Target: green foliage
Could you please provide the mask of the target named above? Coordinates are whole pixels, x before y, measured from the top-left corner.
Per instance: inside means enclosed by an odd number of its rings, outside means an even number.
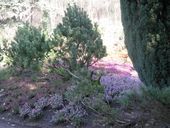
[[[66,71],[67,70],[62,67],[56,67],[54,68],[52,67],[50,72],[56,73],[57,74],[61,76],[62,76],[64,81],[68,81],[71,77],[71,75]]]
[[[147,87],[146,89],[145,87],[145,91],[144,89],[145,94],[149,95],[149,96],[158,101],[165,105],[166,105],[170,106],[170,87],[168,87],[161,89],[153,87]]]
[[[68,101],[78,102],[82,100],[83,98],[92,96],[96,94],[96,95],[99,94],[103,94],[104,92],[103,87],[97,83],[91,80],[90,76],[90,72],[86,69],[82,68],[82,69],[74,73],[79,79],[75,78],[74,77],[72,81],[73,85],[70,90],[69,90],[65,93],[66,99],[70,100]]]
[[[1,47],[0,48],[0,63],[3,59],[3,51]]]
[[[12,109],[11,111],[13,115],[15,115],[19,114],[19,107],[17,106],[13,108]]]
[[[66,73],[65,69],[61,67],[56,67],[58,68],[54,68],[54,72],[55,72],[60,75],[64,76]]]
[[[105,123],[107,125],[112,122],[113,122],[117,114],[117,111],[104,101],[104,88],[95,81],[92,81],[90,78],[90,72],[86,69],[82,69],[74,73],[80,79],[73,79],[73,85],[70,89],[66,91],[65,96],[65,98],[69,101],[82,104],[86,109],[87,110],[97,116],[97,121],[100,117],[100,121],[104,121],[103,124]]]
[[[140,103],[141,106],[146,106],[146,105],[154,103],[156,101],[157,101],[163,104],[164,105],[165,105],[169,106],[170,104],[170,87],[166,87],[162,89],[150,86],[145,86],[143,85],[137,93],[137,91],[133,91],[129,93],[128,93],[120,99],[118,99],[118,102],[125,106],[126,107],[133,104]]]
[[[2,113],[6,111],[4,107],[1,105],[0,108],[0,113]]]
[[[128,53],[134,65],[134,66],[138,73],[141,80],[148,86],[152,86],[162,88],[170,85],[170,41],[169,37],[170,33],[170,1],[162,0],[164,1],[156,0],[142,0],[138,1],[126,0],[121,0],[122,20],[124,28],[125,38],[125,43],[127,47],[128,51]]]
[[[12,76],[13,72],[11,68],[2,68],[4,69],[0,69],[0,80],[7,80],[8,79]]]
[[[127,96],[125,97],[124,97],[118,100],[118,102],[122,105],[126,107],[130,104],[130,100],[128,96]]]
[[[47,42],[44,35],[36,28],[27,24],[26,23],[23,27],[19,27],[15,37],[14,40],[16,41],[12,42],[11,41],[11,45],[5,49],[7,50],[6,53],[7,57],[10,58],[10,59],[12,66],[20,67],[24,69],[25,68],[38,68],[45,57],[46,53],[50,50]]]
[[[147,100],[144,98],[143,97],[145,96],[138,94],[140,93],[135,90],[129,91],[131,90],[128,91],[121,96],[117,98],[115,102],[119,103],[119,104],[123,106],[121,107],[126,107],[124,108],[131,106],[132,104],[137,102],[137,101],[141,103],[142,105],[143,100]]]
[[[57,44],[57,48],[56,52],[58,56],[62,58],[67,59],[70,65],[71,69],[75,69],[78,67],[89,66],[93,60],[94,59],[98,60],[99,59],[100,59],[106,55],[106,49],[103,45],[103,44],[100,33],[98,32],[98,28],[96,24],[94,26],[91,22],[91,21],[85,11],[77,6],[76,5],[72,6],[71,7],[70,4],[65,12],[65,16],[62,20],[63,22],[59,24],[55,30],[54,31],[54,40]]]
[[[82,103],[89,112],[94,115],[93,123],[98,124],[102,124],[102,126],[109,127],[111,127],[117,116],[118,112],[117,110],[113,108],[103,100],[103,95],[99,94],[100,95],[96,95],[92,97],[87,97],[81,100]]]
[[[81,118],[76,118],[72,119],[72,121],[73,125],[77,128],[82,126],[84,124],[84,120]]]
[[[103,96],[104,95],[96,95],[96,96],[84,98],[83,101],[86,106],[90,106],[88,107],[93,110],[95,112],[100,115],[107,116],[111,118],[114,118],[116,113],[117,113],[115,109],[111,108],[111,106],[109,106],[105,101],[104,103]]]

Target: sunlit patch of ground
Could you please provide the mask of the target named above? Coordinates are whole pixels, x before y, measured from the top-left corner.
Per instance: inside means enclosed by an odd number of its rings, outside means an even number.
[[[49,74],[47,75],[38,73],[36,74],[24,74],[17,76],[12,76],[5,80],[1,80],[0,83],[0,99],[1,99],[0,103],[0,107],[1,111],[13,111],[13,108],[18,109],[18,107],[23,105],[26,101],[27,102],[31,104],[33,103],[40,98],[45,96],[49,96],[56,93],[61,93],[61,95],[64,91],[69,85],[69,83],[68,82],[64,82],[61,77],[56,75],[57,74]]]

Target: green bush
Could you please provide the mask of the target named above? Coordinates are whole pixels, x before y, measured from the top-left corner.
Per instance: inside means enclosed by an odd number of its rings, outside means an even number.
[[[4,68],[0,69],[0,82],[2,80],[6,80],[10,78],[11,77],[13,73],[12,69],[8,68]]]
[[[16,66],[24,69],[27,68],[35,68],[39,67],[41,63],[45,57],[46,54],[49,50],[49,46],[46,40],[44,35],[42,34],[40,30],[34,27],[27,24],[26,23],[23,27],[19,27],[15,37],[14,40],[16,41],[11,42],[11,45],[7,48],[6,49],[6,54],[9,59],[12,66]]]
[[[153,87],[148,87],[143,91],[146,93],[154,99],[162,103],[162,104],[170,106],[170,87],[168,87],[161,89]]]
[[[72,77],[72,83],[73,85],[70,90],[66,91],[65,96],[67,100],[74,102],[78,102],[82,100],[82,99],[86,97],[90,97],[94,95],[98,95],[99,93],[99,95],[104,93],[104,88],[96,82],[91,80],[90,71],[89,71],[85,68],[83,68],[78,71],[74,72],[75,76],[78,76],[78,79],[74,77],[73,79]]]
[[[87,111],[88,112],[92,113],[97,116],[97,119],[93,119],[93,121],[103,122],[102,123],[102,124],[107,125],[114,122],[115,118],[117,115],[118,114],[117,111],[104,101],[104,88],[97,82],[90,79],[90,73],[87,69],[83,69],[83,68],[78,71],[73,73],[80,79],[74,78],[76,79],[72,79],[72,84],[71,88],[66,91],[64,95],[65,99],[74,103],[80,103]]]
[[[89,66],[93,60],[94,59],[98,60],[99,59],[100,59],[106,55],[106,49],[103,45],[103,44],[100,33],[98,32],[98,28],[96,24],[94,26],[91,22],[91,21],[85,11],[77,6],[75,5],[73,6],[69,5],[65,12],[65,17],[63,17],[62,21],[63,22],[58,25],[54,31],[54,40],[57,44],[57,48],[56,51],[58,56],[67,60],[69,64],[71,69],[75,69],[78,67]]]
[[[161,88],[165,87],[170,86],[170,37],[169,39],[170,31],[170,1],[168,0],[132,0],[121,0],[122,24],[123,22],[125,37],[125,43],[127,47],[128,51],[128,53],[134,65],[134,66],[138,73],[140,78],[146,85],[150,86],[150,85]]]
[[[0,63],[3,59],[3,51],[1,47],[0,48]]]

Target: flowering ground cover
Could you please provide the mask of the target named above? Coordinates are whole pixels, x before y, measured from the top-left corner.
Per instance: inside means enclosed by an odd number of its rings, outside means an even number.
[[[58,127],[75,127],[75,124],[79,126],[81,123],[82,119],[85,120],[83,127],[96,127],[103,128],[108,127],[119,128],[130,127],[135,128],[144,127],[155,127],[159,128],[169,126],[168,121],[168,117],[164,116],[170,111],[158,102],[157,102],[152,99],[146,99],[139,95],[133,93],[128,96],[125,95],[132,90],[139,91],[142,84],[131,62],[125,62],[122,58],[110,57],[106,57],[101,60],[90,67],[92,74],[92,79],[96,81],[101,84],[100,86],[104,87],[104,94],[100,95],[95,94],[89,97],[93,91],[87,92],[89,91],[88,88],[82,88],[87,90],[79,90],[80,95],[76,94],[76,96],[83,96],[77,98],[81,100],[81,101],[77,103],[73,102],[67,100],[65,96],[65,92],[69,91],[69,87],[74,89],[74,85],[70,80],[66,81],[59,75],[51,73],[28,73],[30,72],[14,75],[16,76],[7,76],[0,80],[0,109],[1,113],[0,118],[0,126],[3,121],[11,124],[18,128],[23,127],[49,128]],[[90,82],[88,80],[86,83],[86,78],[84,77],[85,84]],[[115,116],[113,120],[107,120],[114,116]],[[107,114],[114,110],[112,115]],[[85,96],[80,94],[85,92]],[[6,128],[14,127],[10,125]],[[152,106],[156,106],[153,109]],[[59,124],[63,122],[65,124]]]
[[[101,73],[97,74],[100,75],[100,84],[104,86],[105,92],[105,96],[108,100],[112,98],[114,95],[127,90],[136,89],[141,88],[139,87],[143,84],[142,83],[139,78],[137,73],[133,67],[132,63],[130,62],[126,63],[122,61],[119,59],[115,60],[117,59],[112,60],[114,59],[108,57],[98,62],[93,65],[92,64],[91,70],[97,71]]]

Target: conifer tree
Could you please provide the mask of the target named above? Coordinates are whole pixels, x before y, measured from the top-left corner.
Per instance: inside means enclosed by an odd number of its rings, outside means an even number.
[[[69,5],[65,12],[65,15],[62,20],[62,24],[61,22],[54,31],[54,35],[55,39],[58,43],[58,47],[57,53],[59,56],[64,58],[68,60],[70,65],[71,69],[74,69],[78,67],[86,66],[88,67],[94,59],[100,59],[106,55],[106,49],[103,45],[103,44],[100,33],[99,33],[97,25],[93,25],[87,14],[84,10],[80,8],[76,5],[70,6],[72,5]]]
[[[128,51],[128,53],[132,61],[134,66],[138,73],[142,81],[147,85],[149,85],[161,88],[168,86],[170,86],[170,1],[168,0],[121,0],[122,22],[123,22],[125,37],[125,43],[127,47]]]

